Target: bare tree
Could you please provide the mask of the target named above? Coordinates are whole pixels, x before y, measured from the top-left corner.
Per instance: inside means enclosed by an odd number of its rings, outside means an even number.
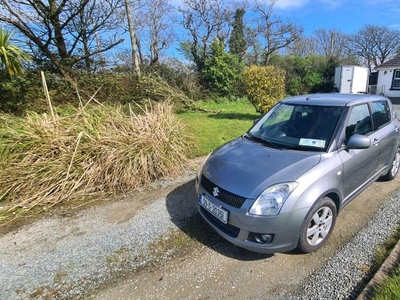
[[[103,53],[103,44],[106,48],[116,40],[105,38],[108,34],[113,32],[117,23],[115,12],[117,8],[117,3],[112,1],[96,1],[90,1],[78,11],[77,15],[71,19],[71,24],[66,24],[66,29],[65,33],[68,44],[71,40],[76,42],[78,46],[77,53],[81,56],[87,71],[96,70],[98,63],[103,69],[105,66],[105,59]],[[98,61],[96,61],[96,56],[98,57]],[[93,54],[95,51],[98,54]]]
[[[400,31],[396,30],[392,30],[383,26],[365,25],[354,34],[350,36],[350,41],[349,48],[352,53],[364,59],[366,65],[371,69],[381,64],[395,56],[400,47]]]
[[[15,28],[28,39],[31,45],[37,48],[55,67],[62,76],[73,82],[73,69],[83,61],[85,66],[90,68],[90,59],[111,49],[124,40],[118,39],[117,20],[115,12],[119,10],[120,5],[118,0],[50,0],[46,1],[32,0],[0,0],[0,21],[4,22]],[[96,40],[96,34],[109,37],[100,42]]]
[[[315,55],[317,52],[316,47],[317,49],[316,43],[316,39],[313,37],[300,37],[300,38],[294,41],[289,45],[286,47],[289,54],[292,54],[297,55],[304,58],[308,56]]]
[[[209,47],[213,40],[217,37],[224,42],[228,35],[230,15],[229,10],[226,8],[223,0],[183,0],[183,7],[178,8],[183,17],[182,25],[189,33],[190,39],[182,43],[181,44],[182,49],[189,59],[195,63],[198,71],[203,70]]]
[[[125,10],[127,18],[129,37],[130,35],[131,50],[131,54],[132,62],[134,69],[135,73],[139,75],[140,77],[140,68],[138,56],[138,52],[137,37],[135,33],[132,17],[131,8],[131,4],[129,0],[124,0],[125,6]]]
[[[248,48],[248,52],[245,58],[246,62],[246,64],[253,65],[259,65],[260,62],[262,57],[263,50],[263,46],[258,38],[258,35],[257,30],[248,26],[249,27],[245,27],[245,38],[249,46]]]
[[[171,17],[173,8],[169,3],[169,0],[142,0],[143,5],[138,12],[136,18],[136,25],[139,29],[140,33],[140,38],[142,46],[142,49],[147,51],[151,65],[159,61],[160,56],[175,40],[174,25]]]
[[[300,38],[304,30],[303,27],[289,21],[285,21],[278,17],[274,12],[274,6],[278,0],[253,0],[253,11],[261,18],[256,18],[256,32],[261,36],[263,41],[262,46],[264,58],[264,64],[267,65],[272,54],[279,50],[288,46],[295,41]]]
[[[349,39],[348,35],[345,34],[339,30],[334,28],[328,29],[322,28],[314,31],[314,35],[316,42],[316,50],[317,54],[327,57],[331,57],[335,59],[340,59],[346,57],[348,53],[346,45],[348,44]]]

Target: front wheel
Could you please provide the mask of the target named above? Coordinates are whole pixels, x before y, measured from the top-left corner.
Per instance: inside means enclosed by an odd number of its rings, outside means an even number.
[[[396,152],[393,160],[389,170],[388,169],[388,173],[383,176],[383,179],[388,181],[392,180],[396,177],[399,170],[400,164],[400,147]]]
[[[335,205],[333,201],[328,197],[324,197],[315,203],[310,210],[307,215],[302,225],[301,229],[301,233],[298,244],[298,249],[306,253],[313,252],[317,250],[323,246],[326,242],[330,236],[333,230],[335,223],[337,215],[337,210]]]

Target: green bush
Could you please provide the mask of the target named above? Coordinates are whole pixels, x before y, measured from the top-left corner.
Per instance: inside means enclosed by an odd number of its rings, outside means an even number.
[[[261,66],[251,66],[245,70],[244,77],[244,82],[249,101],[253,104],[257,112],[261,113],[265,113],[284,97],[285,91],[285,71],[279,69],[273,66],[259,67]]]
[[[301,92],[301,78],[297,77],[292,77],[288,82],[288,93],[291,95],[299,95]]]
[[[270,64],[286,71],[286,90],[288,94],[295,95],[322,92],[331,92],[333,88],[333,82],[335,66],[340,64],[336,61],[322,56],[312,55],[305,57],[301,57],[297,55],[274,55],[271,59]]]
[[[142,69],[144,76],[153,76],[153,78],[156,73],[165,83],[167,85],[176,91],[180,91],[182,93],[187,97],[194,100],[199,100],[204,99],[204,90],[201,86],[199,76],[193,71],[191,66],[176,59],[169,58],[167,59]]]
[[[321,74],[316,72],[309,72],[304,78],[304,82],[307,86],[310,91],[314,90],[312,89],[314,88],[318,88],[323,82],[323,78]]]
[[[77,107],[81,104],[90,100],[113,105],[133,103],[143,103],[149,100],[154,102],[158,102],[169,99],[177,109],[183,107],[187,108],[192,106],[191,96],[199,96],[199,85],[192,76],[184,76],[184,74],[177,74],[173,81],[169,76],[169,82],[155,73],[153,73],[139,77],[129,72],[99,73],[95,74],[81,73],[75,87],[57,75],[46,72],[45,77],[49,94],[53,104],[58,107],[69,105]],[[47,103],[42,83],[42,79],[39,72],[30,71],[27,74],[11,78],[0,78],[0,111],[17,115],[22,115],[29,111],[43,112],[47,111]],[[183,84],[180,86],[174,84],[179,81]],[[185,90],[181,90],[184,86]]]
[[[43,92],[39,74],[34,72],[28,72],[25,74],[12,77],[4,77],[0,78],[0,111],[22,115],[27,109],[36,109],[40,110],[40,103],[46,103]]]
[[[211,45],[211,50],[210,57],[205,61],[205,65],[202,71],[202,77],[207,87],[213,92],[223,97],[237,94],[236,88],[239,84],[244,66],[235,55],[225,52],[224,47],[224,43],[217,38]]]

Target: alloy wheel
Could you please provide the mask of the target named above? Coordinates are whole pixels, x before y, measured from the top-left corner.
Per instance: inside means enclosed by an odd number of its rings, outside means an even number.
[[[315,246],[321,243],[328,235],[331,229],[333,220],[333,213],[331,208],[327,207],[321,207],[313,216],[309,224],[307,231],[307,241],[310,246]]]

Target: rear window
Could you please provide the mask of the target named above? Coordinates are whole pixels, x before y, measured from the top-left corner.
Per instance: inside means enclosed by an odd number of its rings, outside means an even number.
[[[368,104],[365,103],[360,105],[354,106],[351,110],[349,118],[346,127],[346,141],[354,134],[367,135],[373,131],[372,121],[370,113]]]
[[[378,129],[389,123],[391,120],[389,104],[385,101],[375,101],[372,106],[373,108],[373,117],[376,129]]]

